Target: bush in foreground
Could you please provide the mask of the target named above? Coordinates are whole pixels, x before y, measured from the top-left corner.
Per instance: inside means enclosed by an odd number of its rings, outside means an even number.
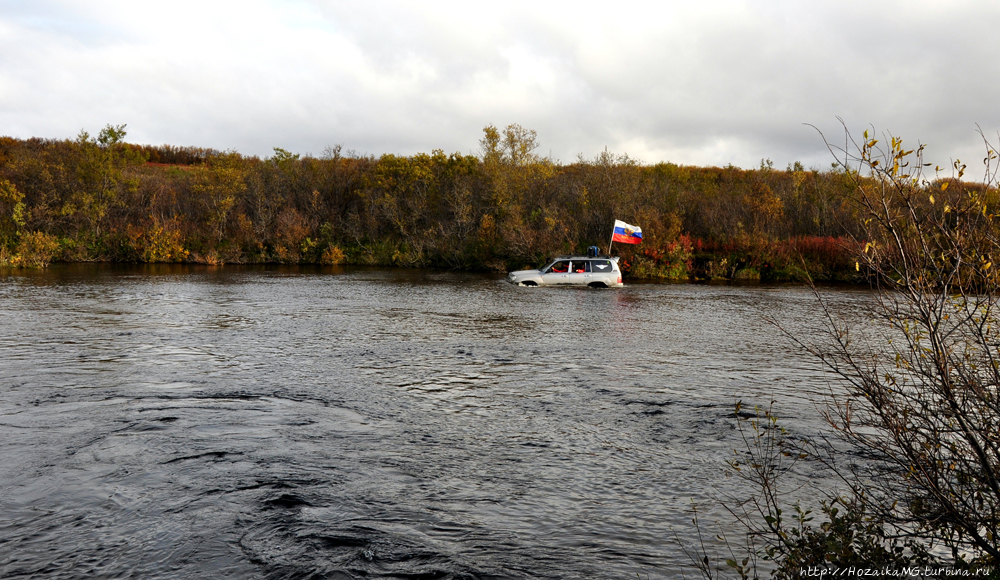
[[[956,180],[932,182],[924,178],[923,148],[907,150],[900,139],[891,136],[883,143],[867,134],[851,151],[837,150],[838,161],[855,180],[855,202],[864,222],[858,240],[857,269],[866,273],[878,292],[866,318],[875,322],[875,329],[854,327],[827,309],[829,341],[821,346],[791,336],[839,377],[843,390],[833,395],[826,416],[833,437],[829,443],[797,441],[783,431],[769,409],[740,422],[746,447],[730,468],[756,491],[731,509],[747,531],[746,556],[728,558],[728,569],[742,578],[760,577],[768,569],[775,578],[798,577],[810,568],[828,573],[852,565],[892,570],[924,568],[994,574],[1000,572],[1000,325],[997,301],[1000,296],[1000,276],[994,262],[1000,255],[995,188],[997,153],[987,142],[985,186],[960,182],[965,166],[955,162]],[[840,480],[845,487],[820,503],[818,517],[798,504],[787,505],[783,479],[805,460],[819,462],[828,478]],[[700,568],[710,578],[722,573],[702,558]]]

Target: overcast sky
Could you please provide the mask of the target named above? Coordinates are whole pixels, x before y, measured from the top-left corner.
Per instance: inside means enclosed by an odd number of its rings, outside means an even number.
[[[978,170],[984,151],[976,126],[995,138],[1000,127],[1000,1],[849,0],[629,2],[407,2],[311,0],[212,0],[156,2],[133,0],[0,0],[0,136],[73,138],[84,128],[94,134],[107,124],[127,124],[128,142],[199,146],[265,156],[275,147],[317,155],[333,144],[360,154],[447,152],[477,153],[483,126],[515,123],[537,130],[541,153],[564,163],[610,150],[645,162],[755,167],[768,157],[780,168],[798,159],[808,167],[827,168],[832,161],[812,123],[836,141],[843,141],[838,115],[855,133],[871,127],[928,144],[928,159],[942,165],[958,156]]]

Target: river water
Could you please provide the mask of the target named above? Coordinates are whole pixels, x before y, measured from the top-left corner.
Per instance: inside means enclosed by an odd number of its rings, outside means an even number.
[[[808,433],[820,429],[817,408],[832,379],[763,318],[773,316],[798,335],[812,336],[824,325],[814,295],[804,287],[631,284],[620,290],[516,288],[496,276],[421,270],[319,268],[59,265],[44,271],[0,274],[0,578],[636,578],[696,577],[684,549],[695,547],[690,508],[696,503],[703,522],[726,521],[714,496],[742,492],[723,467],[738,443],[734,402],[765,403],[773,399],[792,427]],[[826,288],[822,293],[833,307],[850,313],[870,297],[865,291]]]

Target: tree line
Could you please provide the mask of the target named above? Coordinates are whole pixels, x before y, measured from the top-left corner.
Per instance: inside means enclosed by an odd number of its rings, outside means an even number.
[[[603,151],[595,157],[561,165],[536,154],[537,133],[516,125],[485,128],[478,156],[436,151],[408,156],[345,156],[339,147],[328,148],[321,156],[301,156],[278,148],[267,158],[189,147],[135,145],[125,142],[125,126],[106,126],[96,137],[83,132],[73,140],[0,138],[0,265],[38,265],[53,261],[370,264],[501,271],[539,265],[554,254],[581,252],[593,244],[606,251],[615,218],[643,227],[643,245],[616,248],[628,276],[657,278],[794,279],[850,279],[857,274],[848,239],[858,229],[857,209],[849,202],[854,183],[844,170],[806,170],[798,162],[781,171],[766,160],[756,169],[681,166],[673,163],[642,164],[625,155]]]

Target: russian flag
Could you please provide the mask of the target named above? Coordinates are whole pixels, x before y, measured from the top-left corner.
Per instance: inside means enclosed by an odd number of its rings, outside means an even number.
[[[631,244],[638,244],[642,242],[642,233],[641,228],[616,220],[615,223],[613,236],[612,240],[615,242]]]

